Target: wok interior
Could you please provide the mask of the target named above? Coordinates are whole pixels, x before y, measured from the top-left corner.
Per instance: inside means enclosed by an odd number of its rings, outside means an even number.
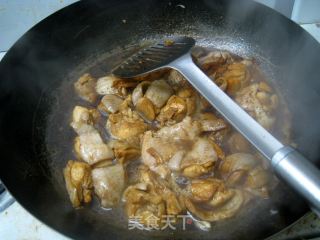
[[[228,50],[242,56],[253,56],[260,62],[262,68],[280,90],[293,115],[294,140],[300,150],[313,160],[317,160],[320,134],[317,124],[320,111],[316,104],[319,99],[320,84],[317,80],[320,70],[316,67],[320,50],[315,41],[297,27],[272,11],[256,5],[240,6],[228,5],[224,2],[199,2],[183,1],[185,8],[180,8],[173,0],[170,5],[166,2],[155,1],[130,3],[128,2],[118,3],[111,1],[107,3],[80,3],[77,8],[65,9],[42,23],[22,38],[8,54],[0,68],[3,78],[0,84],[3,111],[1,113],[1,146],[5,146],[3,159],[10,159],[3,162],[0,172],[4,182],[19,202],[40,219],[62,232],[74,237],[91,238],[132,238],[132,231],[126,231],[127,227],[125,220],[118,218],[116,212],[112,215],[94,206],[94,211],[85,208],[75,212],[68,201],[61,172],[66,159],[73,159],[69,148],[74,135],[68,126],[70,113],[76,100],[71,84],[82,74],[89,71],[98,76],[103,75],[137,49],[137,44],[171,35],[189,35],[196,38],[198,45],[207,46]],[[186,238],[228,239],[251,238],[255,239],[267,236],[283,228],[299,217],[307,210],[302,200],[282,185],[273,193],[275,197],[269,202],[261,202],[246,214],[214,225],[211,233],[200,232],[194,229],[184,231],[164,232],[139,232],[135,237],[168,236]],[[274,215],[270,214],[270,209],[280,211]]]

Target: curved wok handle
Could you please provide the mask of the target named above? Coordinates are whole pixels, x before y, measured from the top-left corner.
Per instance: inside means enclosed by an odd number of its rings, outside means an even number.
[[[320,170],[316,168],[313,164],[297,151],[290,147],[286,146],[281,149],[273,156],[272,161],[272,165],[277,175],[281,178],[287,183],[296,191],[306,199],[310,204],[313,211],[320,217]]]
[[[177,70],[185,76],[188,80],[210,103],[213,106],[225,117],[227,121],[231,124],[254,146],[268,159],[271,161],[276,173],[293,188],[310,202],[311,206],[319,216],[320,208],[320,172],[313,164],[292,148],[286,147],[267,131],[226,94],[205,74],[194,64],[189,53],[173,61],[168,66]]]
[[[5,190],[1,193],[0,194],[0,213],[5,210],[13,203],[14,203],[15,200],[14,199],[7,190],[6,191],[3,185],[0,180],[0,190],[4,189]]]

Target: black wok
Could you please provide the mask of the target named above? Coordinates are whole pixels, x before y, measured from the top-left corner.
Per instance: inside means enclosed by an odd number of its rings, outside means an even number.
[[[252,204],[252,208],[233,219],[214,224],[211,232],[202,232],[191,227],[184,230],[151,232],[143,231],[128,231],[126,220],[119,217],[120,213],[101,210],[95,203],[91,208],[75,210],[71,207],[64,185],[61,170],[68,159],[74,158],[70,149],[74,135],[68,125],[71,108],[77,100],[72,89],[72,82],[85,72],[90,71],[97,76],[103,75],[137,48],[139,43],[173,34],[188,35],[196,38],[199,44],[230,50],[241,55],[254,56],[266,73],[280,89],[292,112],[294,141],[298,144],[298,149],[310,159],[319,162],[320,130],[319,125],[320,103],[320,45],[299,26],[272,10],[258,4],[241,1],[195,1],[181,0],[177,1],[143,0],[132,1],[126,0],[110,0],[106,1],[83,1],[72,5],[52,15],[27,32],[9,51],[0,64],[0,140],[1,158],[0,177],[13,196],[32,214],[53,228],[73,238],[80,239],[170,239],[260,239],[271,235],[287,226],[298,219],[308,211],[307,205],[294,193],[281,184],[272,194],[271,200],[262,200]]]

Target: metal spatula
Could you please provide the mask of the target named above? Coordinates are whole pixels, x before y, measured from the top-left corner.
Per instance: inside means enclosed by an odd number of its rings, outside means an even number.
[[[128,59],[113,71],[113,74],[122,78],[128,78],[135,77],[157,70],[165,68],[172,68],[178,71],[210,102],[212,106],[224,116],[226,120],[230,123],[258,149],[266,158],[270,160],[273,167],[278,176],[279,176],[298,192],[308,200],[312,208],[319,214],[320,212],[320,171],[309,161],[294,149],[281,143],[250,116],[227,95],[205,74],[193,63],[190,52],[196,41],[189,37],[179,37],[169,40],[160,42],[157,44],[144,49],[139,52]]]

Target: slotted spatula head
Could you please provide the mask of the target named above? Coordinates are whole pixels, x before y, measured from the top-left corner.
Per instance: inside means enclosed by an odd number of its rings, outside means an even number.
[[[132,56],[126,60],[112,72],[116,76],[122,78],[129,78],[139,76],[166,66],[166,65],[175,60],[181,56],[187,53],[195,44],[195,40],[190,37],[177,37],[175,38],[163,40],[154,45],[148,47],[140,51]]]

